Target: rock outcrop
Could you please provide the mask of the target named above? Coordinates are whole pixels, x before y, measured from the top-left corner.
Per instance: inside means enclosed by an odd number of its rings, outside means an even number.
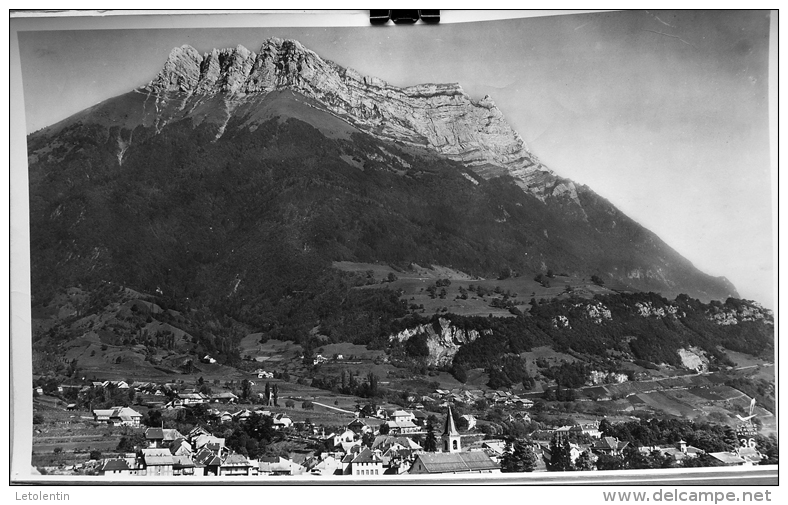
[[[366,76],[323,59],[296,41],[272,38],[265,41],[258,54],[240,45],[231,49],[214,50],[201,56],[195,48],[184,46],[173,49],[160,73],[139,91],[157,96],[156,112],[161,115],[156,122],[159,127],[182,115],[183,111],[199,112],[200,106],[209,97],[222,97],[229,113],[250,100],[277,90],[289,89],[316,101],[327,110],[361,130],[381,138],[429,148],[471,167],[481,176],[487,178],[510,174],[520,187],[543,200],[549,196],[570,200],[579,206],[576,186],[572,181],[558,177],[531,153],[517,132],[513,130],[489,95],[477,101],[469,97],[458,84],[424,84],[402,88],[390,85],[381,79]],[[167,109],[170,102],[175,102],[177,107]]]
[[[746,301],[742,301],[738,306],[732,307],[727,305],[713,308],[708,314],[708,319],[719,325],[736,325],[741,322],[756,321],[760,321],[766,324],[774,325],[773,311],[766,309],[756,302]]]
[[[420,325],[402,331],[389,337],[390,341],[406,341],[412,337],[423,334],[427,336],[427,346],[429,350],[428,364],[438,366],[446,366],[451,365],[454,356],[459,350],[461,346],[474,341],[483,334],[491,333],[492,329],[481,333],[476,330],[465,330],[452,325],[448,319],[439,318],[436,322]]]

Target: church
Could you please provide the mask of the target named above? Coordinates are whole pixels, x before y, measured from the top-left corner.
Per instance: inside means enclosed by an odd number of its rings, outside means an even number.
[[[461,437],[454,421],[450,407],[449,407],[444,429],[441,435],[440,447],[442,452],[425,452],[417,455],[409,471],[410,474],[481,473],[499,472],[500,466],[483,452],[471,452],[463,451]]]

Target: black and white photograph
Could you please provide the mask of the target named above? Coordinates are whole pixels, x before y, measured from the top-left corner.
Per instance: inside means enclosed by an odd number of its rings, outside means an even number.
[[[778,483],[777,360],[777,12],[765,10],[487,11],[385,11],[303,12],[11,13],[11,482],[25,483],[153,485],[607,485],[612,495],[586,491],[590,503],[616,501],[614,485],[731,486],[728,501],[749,501]]]

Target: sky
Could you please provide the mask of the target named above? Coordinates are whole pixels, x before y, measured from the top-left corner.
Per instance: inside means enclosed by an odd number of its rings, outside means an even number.
[[[173,47],[189,44],[202,52],[240,44],[255,51],[271,36],[297,39],[324,58],[403,87],[423,83],[458,82],[473,99],[489,94],[532,152],[557,174],[585,184],[657,235],[708,274],[728,277],[742,296],[775,308],[775,286],[772,178],[769,137],[769,14],[764,11],[631,11],[590,13],[479,22],[448,23],[445,14],[440,25],[334,27],[235,27],[268,24],[265,17],[190,18],[185,22],[202,28],[174,28],[179,19],[150,17],[135,24],[116,20],[92,20],[85,29],[74,30],[69,24],[45,23],[47,31],[18,31],[27,133],[47,126],[100,101],[143,85],[155,77]],[[131,25],[152,28],[130,30]]]

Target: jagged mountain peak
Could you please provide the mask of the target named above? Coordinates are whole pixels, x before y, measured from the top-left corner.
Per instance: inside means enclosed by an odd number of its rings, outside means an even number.
[[[201,55],[196,49],[186,46],[173,49],[160,73],[142,91],[156,95],[161,100],[181,99],[176,95],[223,96],[229,117],[243,103],[273,91],[289,89],[319,102],[331,113],[359,129],[380,138],[428,148],[468,165],[484,178],[508,175],[514,177],[523,189],[543,200],[549,196],[566,197],[580,207],[574,183],[559,178],[532,154],[521,137],[510,125],[489,95],[473,100],[458,83],[430,83],[401,87],[394,86],[379,78],[368,76],[324,59],[295,40],[268,38],[257,53],[239,45],[234,48],[216,49]],[[156,124],[165,124],[174,118],[158,118]],[[178,110],[190,110],[184,105]]]

